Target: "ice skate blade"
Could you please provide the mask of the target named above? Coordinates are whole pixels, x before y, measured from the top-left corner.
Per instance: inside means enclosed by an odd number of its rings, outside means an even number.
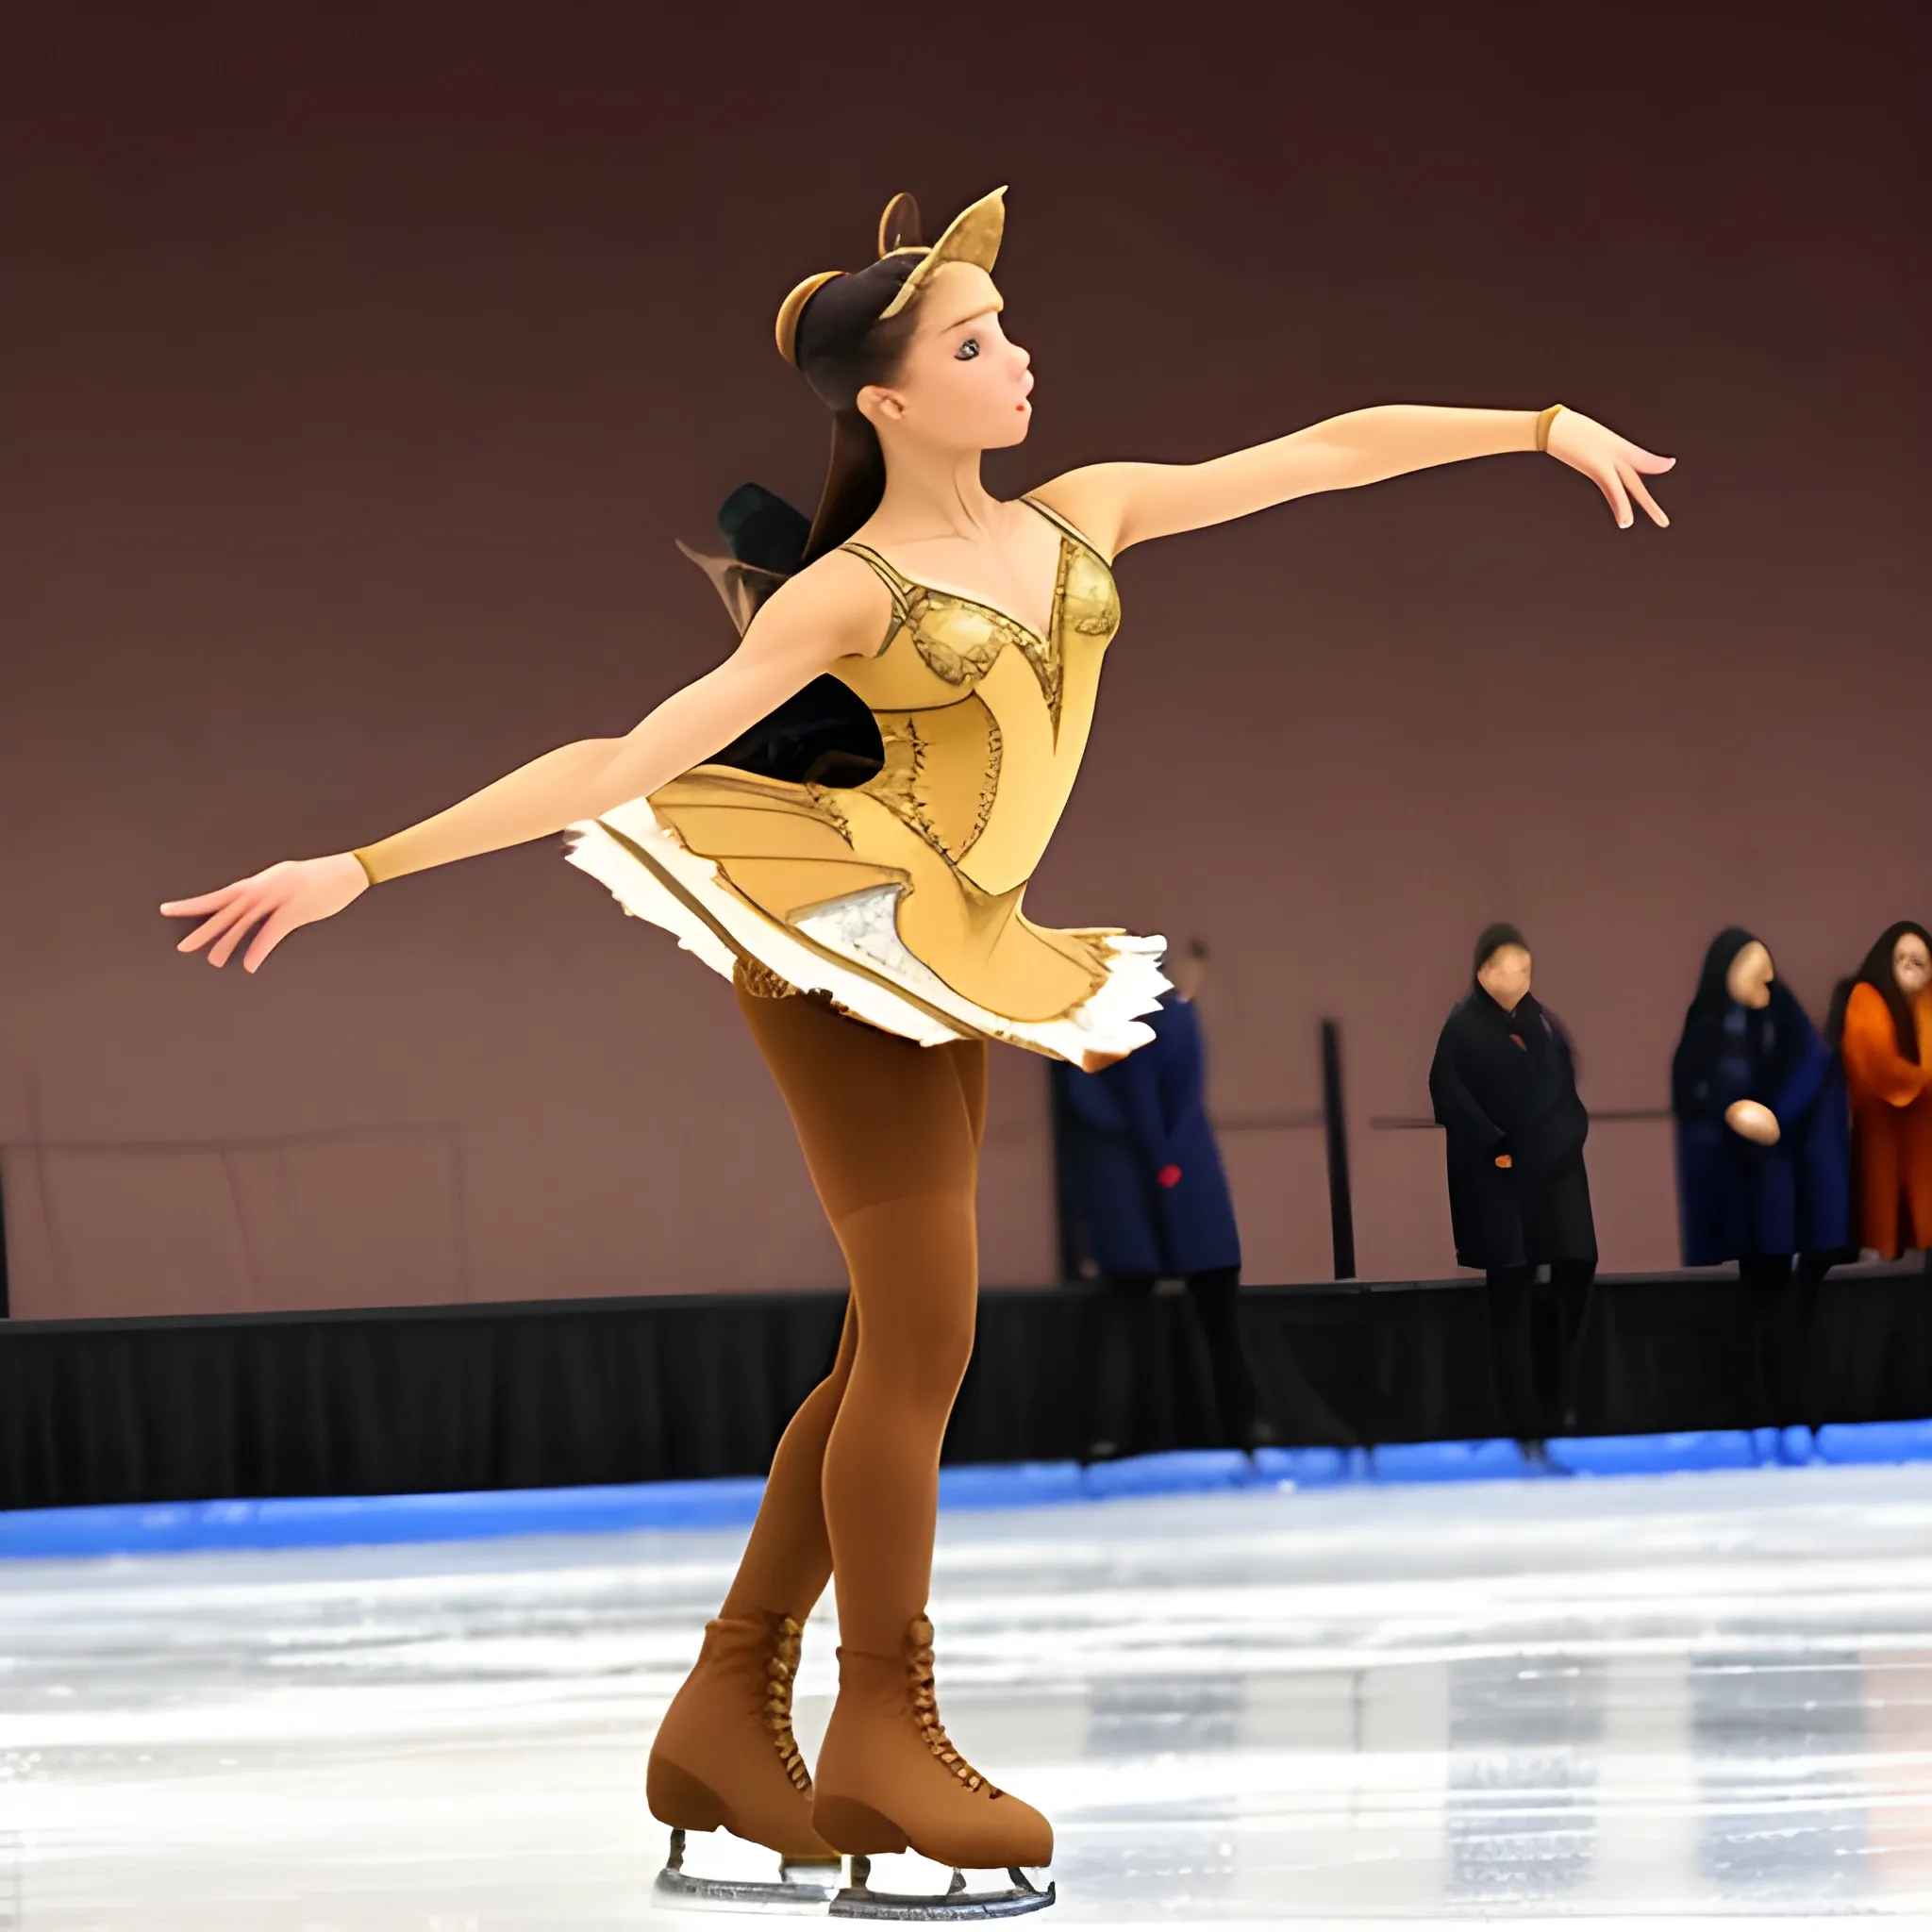
[[[669,1858],[654,1883],[658,1901],[666,1908],[824,1915],[840,1890],[842,1861],[808,1862],[783,1860],[774,1852],[766,1855],[778,1864],[779,1877],[766,1881],[740,1875],[705,1875],[685,1871],[686,1833],[673,1828]]]
[[[943,1894],[920,1895],[874,1891],[870,1885],[870,1860],[861,1855],[852,1857],[852,1884],[838,1892],[828,1908],[831,1917],[933,1923],[1007,1918],[1040,1910],[1056,1903],[1057,1887],[1050,1881],[1043,1890],[1034,1886],[1021,1867],[1008,1867],[1008,1886],[995,1890],[974,1892],[967,1888],[963,1873],[955,1870],[949,1890]]]

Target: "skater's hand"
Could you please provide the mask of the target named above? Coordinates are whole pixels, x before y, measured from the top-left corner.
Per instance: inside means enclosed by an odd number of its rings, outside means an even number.
[[[1759,1145],[1770,1146],[1777,1143],[1781,1136],[1781,1129],[1774,1114],[1760,1103],[1747,1099],[1735,1102],[1726,1108],[1724,1118],[1727,1125],[1740,1136]]]
[[[244,970],[252,974],[284,937],[299,926],[333,916],[368,890],[368,876],[353,853],[343,853],[298,861],[283,860],[254,875],[196,898],[163,903],[158,909],[169,918],[203,918],[203,922],[178,942],[176,950],[185,953],[208,948],[208,963],[220,969],[251,929],[258,926],[242,960]]]
[[[1513,1167],[1512,1158],[1508,1154],[1495,1156],[1494,1164],[1498,1169],[1507,1170]]]
[[[1182,1177],[1182,1170],[1176,1165],[1169,1162],[1158,1170],[1156,1177],[1158,1184],[1162,1189],[1171,1190],[1178,1184]]]
[[[1609,506],[1620,528],[1629,528],[1633,522],[1632,498],[1641,506],[1657,527],[1668,527],[1669,520],[1643,485],[1642,476],[1663,474],[1673,468],[1675,458],[1657,456],[1617,435],[1588,416],[1565,407],[1550,421],[1547,453],[1596,482]]]

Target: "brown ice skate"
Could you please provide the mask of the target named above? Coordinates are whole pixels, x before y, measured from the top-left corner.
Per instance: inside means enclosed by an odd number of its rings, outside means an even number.
[[[653,1746],[647,1769],[647,1802],[654,1816],[673,1829],[671,1858],[658,1880],[658,1890],[720,1904],[823,1904],[839,1886],[840,1856],[813,1828],[813,1784],[792,1733],[791,1698],[802,1641],[802,1628],[794,1619],[763,1613],[742,1618],[717,1618],[708,1624],[699,1660],[668,1708]],[[687,1834],[723,1830],[778,1853],[781,1875],[774,1884],[706,1879],[684,1870]]]
[[[990,1917],[1032,1910],[1052,1903],[1055,1890],[1036,1889],[1019,1868],[1044,1866],[1053,1857],[1053,1827],[1038,1810],[996,1787],[968,1762],[951,1742],[939,1717],[934,1682],[933,1625],[923,1617],[912,1622],[899,1654],[881,1655],[840,1649],[840,1693],[820,1756],[813,1823],[826,1842],[854,1857],[854,1884],[833,1907],[835,1916]],[[909,1850],[956,1871],[954,1889],[913,1913],[891,1909],[916,1901],[886,1898],[867,1890],[867,1857]],[[1008,1868],[1011,1887],[996,1893],[967,1893],[959,1871]]]

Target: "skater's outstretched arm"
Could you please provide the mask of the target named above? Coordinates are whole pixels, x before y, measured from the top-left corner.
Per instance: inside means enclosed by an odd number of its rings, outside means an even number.
[[[650,792],[717,752],[842,657],[873,654],[881,645],[890,617],[890,597],[875,574],[856,559],[835,552],[789,581],[761,608],[731,658],[664,701],[624,737],[579,741],[552,750],[423,822],[366,848],[302,860],[285,860],[211,893],[161,905],[163,915],[200,920],[176,950],[207,950],[209,963],[220,968],[252,930],[242,966],[252,974],[290,931],[340,911],[375,882],[541,838]]]
[[[1597,483],[1621,528],[1633,523],[1633,498],[1660,528],[1669,522],[1641,479],[1670,470],[1675,458],[1657,456],[1567,407],[1535,411],[1387,405],[1348,412],[1273,441],[1196,464],[1105,463],[1069,472],[1035,493],[1110,555],[1150,539],[1220,524],[1309,493],[1364,486],[1414,471],[1480,457],[1542,449]]]

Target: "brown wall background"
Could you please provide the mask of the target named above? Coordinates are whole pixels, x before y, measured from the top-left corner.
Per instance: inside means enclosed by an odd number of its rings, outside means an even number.
[[[879,204],[908,186],[937,213],[1009,181],[1008,320],[1041,378],[1033,441],[991,478],[1009,490],[1097,457],[1199,458],[1373,401],[1579,406],[1682,459],[1664,488],[1674,528],[1619,534],[1583,480],[1527,458],[1409,478],[1128,555],[1126,618],[1086,777],[1029,905],[1037,917],[1208,938],[1215,1107],[1236,1124],[1315,1104],[1317,1019],[1344,1024],[1361,1272],[1398,1277],[1451,1268],[1436,1137],[1372,1130],[1371,1116],[1424,1112],[1427,1058],[1481,924],[1511,916],[1531,935],[1541,993],[1578,1035],[1593,1107],[1656,1106],[1703,945],[1728,920],[1754,925],[1813,1009],[1889,919],[1926,914],[1922,183],[1904,8],[1282,8],[1256,26],[1174,9],[543,7],[11,8],[0,26],[0,1143],[18,1316],[824,1285],[837,1259],[727,990],[541,846],[394,885],[287,945],[256,980],[175,958],[157,901],[392,830],[558,741],[620,730],[729,642],[710,589],[673,550],[747,475],[809,498],[824,425],[768,344],[772,308],[798,275],[861,257]],[[983,1221],[990,1282],[1043,1281],[1053,1270],[1042,1069],[999,1055]],[[1227,1137],[1254,1280],[1328,1273],[1319,1136],[1247,1125]],[[1676,1255],[1668,1141],[1659,1126],[1606,1124],[1591,1142],[1606,1263],[1669,1266]]]

